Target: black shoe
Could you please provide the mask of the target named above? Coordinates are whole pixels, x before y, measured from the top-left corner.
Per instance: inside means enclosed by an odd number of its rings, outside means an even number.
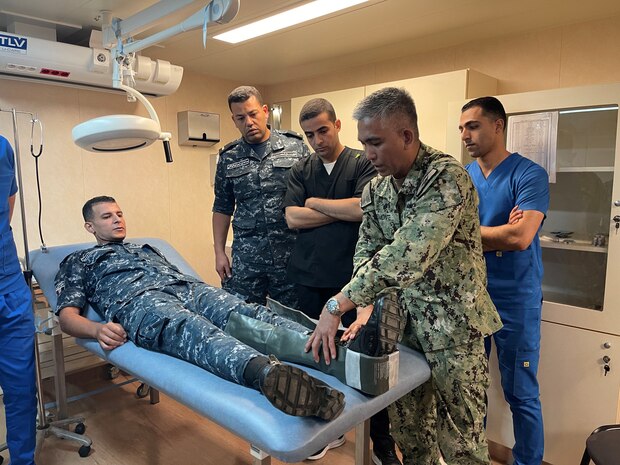
[[[375,301],[373,311],[367,323],[361,329],[358,334],[351,342],[348,346],[348,350],[352,350],[370,356],[376,357],[392,353],[396,350],[396,344],[400,341],[405,323],[404,316],[396,297],[392,293],[381,296]]]
[[[401,461],[399,460],[393,444],[388,447],[378,447],[378,445],[373,444],[372,459],[375,465],[402,465]]]
[[[341,446],[345,443],[345,439],[344,434],[335,440],[329,443],[322,449],[307,457],[306,460],[312,460],[310,461],[318,460],[324,457],[328,450],[336,448]]]
[[[342,411],[345,405],[344,394],[321,381],[309,375],[304,371],[296,367],[280,363],[275,357],[270,356],[270,362],[260,372],[258,378],[258,386],[263,395],[278,409],[288,414],[296,416],[316,416],[328,421],[337,417]]]

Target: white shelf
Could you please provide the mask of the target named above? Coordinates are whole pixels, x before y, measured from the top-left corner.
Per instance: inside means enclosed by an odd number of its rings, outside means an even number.
[[[540,243],[541,247],[546,248],[560,249],[567,250],[588,252],[601,253],[607,253],[608,249],[607,246],[597,246],[582,244],[568,243],[562,242],[558,242],[547,240],[540,238]]]
[[[579,173],[588,172],[614,172],[614,166],[601,166],[597,167],[579,166],[576,167],[560,167],[556,169],[556,172]]]

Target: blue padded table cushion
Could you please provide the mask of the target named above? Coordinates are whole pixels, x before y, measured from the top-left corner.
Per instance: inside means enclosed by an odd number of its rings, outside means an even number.
[[[376,397],[371,397],[345,385],[335,378],[316,370],[304,367],[311,375],[323,380],[345,394],[346,405],[342,414],[330,423],[314,418],[305,418],[290,416],[273,407],[258,391],[226,381],[194,365],[167,355],[145,350],[129,342],[111,351],[104,351],[95,339],[77,339],[79,344],[100,357],[218,424],[267,453],[284,462],[297,462],[303,460],[336,438],[363,422],[382,409],[429,379],[430,369],[422,355],[406,347],[400,347],[399,380],[396,386],[386,393]],[[34,276],[54,311],[57,303],[54,285],[54,279],[61,261],[71,252],[89,247],[94,243],[78,244],[50,247],[44,252],[37,250],[31,252],[31,262]],[[156,247],[174,264],[187,274],[199,276],[171,245],[161,239],[141,238],[127,241],[142,244],[147,243]],[[94,320],[100,320],[99,316],[90,307],[84,315]]]

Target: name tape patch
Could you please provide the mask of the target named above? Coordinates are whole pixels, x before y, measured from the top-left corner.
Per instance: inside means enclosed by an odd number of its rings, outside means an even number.
[[[231,163],[227,165],[227,171],[229,171],[243,168],[249,165],[250,161],[250,160],[246,158],[236,162]]]

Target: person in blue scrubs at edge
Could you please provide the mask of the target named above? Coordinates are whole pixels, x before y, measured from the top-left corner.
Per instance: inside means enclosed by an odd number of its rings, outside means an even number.
[[[518,153],[510,153],[505,147],[506,114],[501,102],[493,97],[482,97],[471,101],[463,106],[459,127],[463,144],[474,161],[466,166],[478,193],[482,240],[488,276],[488,291],[505,326],[485,340],[487,354],[490,353],[492,336],[497,350],[504,396],[512,411],[515,444],[512,451],[515,465],[540,465],[543,458],[544,443],[543,422],[537,377],[539,358],[543,268],[538,234],[549,206],[549,184],[546,170]]]
[[[4,394],[3,399],[5,407],[7,442],[12,465],[33,465],[36,440],[36,417],[37,411],[34,344],[35,332],[31,293],[22,273],[10,224],[17,190],[13,151],[7,140],[0,135],[0,245],[1,249],[0,274],[0,385]]]

